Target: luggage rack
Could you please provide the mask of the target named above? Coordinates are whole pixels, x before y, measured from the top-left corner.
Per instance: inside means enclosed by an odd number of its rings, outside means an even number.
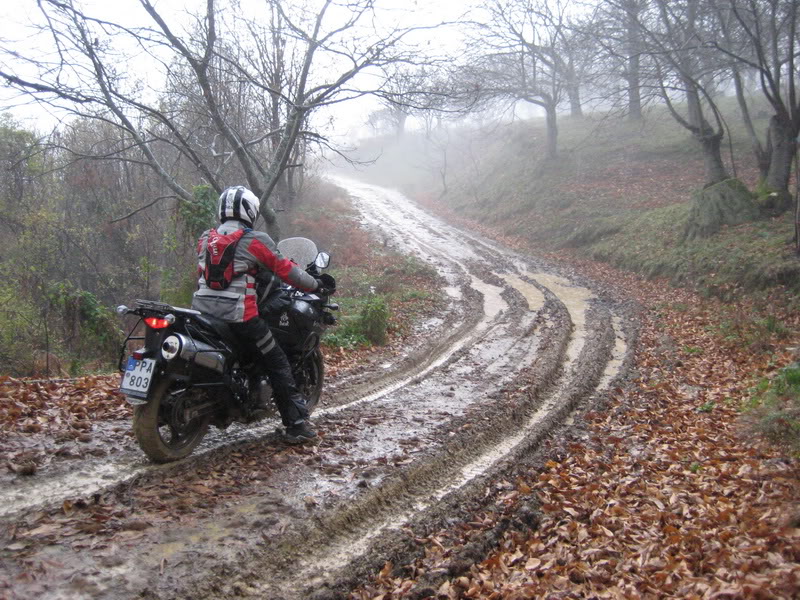
[[[171,312],[175,312],[185,314],[199,315],[201,312],[193,309],[177,307],[172,306],[162,302],[150,300],[137,299],[135,302],[137,307],[149,310],[157,311],[166,313]]]
[[[139,320],[129,331],[122,344],[117,368],[122,372],[125,359],[128,352],[128,343],[134,341],[146,341],[147,335],[135,335],[136,331],[148,313],[156,313],[162,315],[167,315],[171,313],[183,315],[186,319],[187,324],[199,321],[190,317],[202,315],[200,311],[188,308],[174,307],[166,303],[152,300],[135,299],[135,308],[131,310],[124,306],[118,307],[117,311],[119,315],[132,314],[138,316]],[[208,338],[207,333],[194,327],[189,326],[185,327],[185,335],[194,342],[196,338],[213,346],[213,341]],[[214,348],[209,350],[199,350],[198,354],[224,351],[224,348]],[[190,364],[193,369],[196,362],[193,359]]]

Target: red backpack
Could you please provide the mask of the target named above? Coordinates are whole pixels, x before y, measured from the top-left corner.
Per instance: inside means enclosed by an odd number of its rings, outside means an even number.
[[[205,255],[205,269],[203,275],[207,286],[214,290],[224,290],[229,287],[233,279],[238,274],[234,272],[234,259],[237,245],[242,236],[252,229],[244,228],[227,235],[221,235],[214,229],[209,230]]]

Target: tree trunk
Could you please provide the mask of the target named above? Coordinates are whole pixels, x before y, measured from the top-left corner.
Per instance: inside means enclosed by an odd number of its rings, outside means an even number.
[[[723,137],[723,132],[714,130],[705,118],[698,88],[692,79],[688,77],[683,77],[686,94],[689,128],[693,136],[701,145],[705,169],[705,185],[710,186],[729,178],[723,162],[721,152],[721,144]]]
[[[639,7],[638,2],[632,2],[627,5],[626,10],[627,64],[626,80],[628,85],[628,118],[633,121],[641,121],[642,117],[640,69],[641,36],[638,21]]]
[[[728,175],[721,156],[721,144],[723,137],[723,131],[713,129],[705,117],[700,94],[700,89],[692,77],[686,74],[696,70],[689,60],[688,64],[681,67],[681,78],[685,89],[688,117],[688,124],[682,123],[688,128],[695,140],[699,142],[702,148],[705,170],[705,186],[713,185],[727,179]]]
[[[402,110],[398,110],[396,114],[396,130],[395,134],[398,139],[402,138],[405,132],[405,127],[408,116],[408,114]]]
[[[684,239],[689,240],[708,237],[719,231],[724,225],[736,225],[754,220],[760,216],[760,212],[752,200],[751,195],[744,184],[736,179],[728,179],[706,188],[694,194],[685,232]]]
[[[763,207],[777,214],[781,214],[790,208],[792,199],[788,189],[792,163],[796,150],[796,146],[791,125],[784,122],[775,114],[770,121],[768,134],[771,148],[771,154],[768,172],[765,181],[767,189],[770,193],[764,201]]]
[[[701,134],[695,135],[703,150],[703,154],[705,169],[705,178],[706,186],[714,185],[728,178],[728,175],[722,159],[721,150],[722,134],[706,131],[705,135]]]
[[[628,58],[628,72],[627,76],[628,90],[628,117],[630,121],[642,121],[642,112],[641,93],[639,69],[639,56],[635,55]]]
[[[289,210],[291,207],[291,199],[289,177],[288,171],[292,169],[286,169],[280,174],[278,182],[272,195],[272,205],[275,210]]]
[[[582,118],[583,114],[580,96],[580,86],[576,83],[571,83],[566,87],[570,106],[570,113],[572,117]]]
[[[270,202],[268,205],[262,202],[258,219],[252,228],[264,231],[275,241],[280,241],[281,237],[281,230],[277,218],[277,214]]]
[[[297,197],[297,187],[295,181],[295,177],[298,170],[303,168],[294,166],[286,170],[286,200],[284,205],[293,208]]]
[[[743,83],[741,74],[738,68],[733,68],[732,72],[736,95],[742,116],[759,170],[762,179],[766,179],[769,167],[770,159],[769,152],[762,146],[754,127],[745,95],[745,87]]]
[[[442,149],[442,159],[439,170],[440,178],[441,180],[442,190],[439,196],[440,201],[448,193],[447,178],[448,161],[447,160],[447,146],[443,144]]]
[[[281,181],[280,177],[286,169],[297,139],[302,124],[307,113],[298,106],[288,117],[280,142],[276,150],[265,179],[266,181],[264,189],[260,191],[261,217],[265,220],[267,233],[277,242],[280,238],[280,227],[275,212],[268,201],[275,188]],[[300,105],[302,99],[298,99],[298,105]]]
[[[552,159],[557,158],[557,140],[558,134],[556,106],[549,104],[544,107],[546,112],[547,136],[547,144],[546,148],[547,154],[547,158]]]
[[[795,216],[794,214],[795,222],[795,251],[797,256],[800,256],[800,161],[796,153],[794,161],[795,165],[795,189],[794,200]]]

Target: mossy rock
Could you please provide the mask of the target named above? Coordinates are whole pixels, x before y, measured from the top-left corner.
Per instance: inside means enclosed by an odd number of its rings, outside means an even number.
[[[737,225],[755,220],[760,217],[760,212],[753,200],[751,194],[744,184],[737,179],[727,179],[695,193],[693,197],[684,238],[688,240],[700,238],[706,238],[716,233],[724,226]]]
[[[756,204],[763,213],[773,216],[778,216],[789,210],[792,206],[792,198],[790,193],[786,190],[780,191],[775,191],[765,188],[760,190],[755,200]]]

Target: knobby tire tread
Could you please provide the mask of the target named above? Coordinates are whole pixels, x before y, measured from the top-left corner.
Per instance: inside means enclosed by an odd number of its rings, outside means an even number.
[[[162,401],[173,382],[169,379],[159,382],[151,400],[146,404],[135,407],[133,418],[133,431],[139,445],[144,452],[153,462],[160,463],[172,462],[184,458],[190,454],[204,438],[209,426],[210,418],[205,416],[195,433],[192,441],[179,449],[172,449],[164,443],[158,431],[159,409]]]
[[[307,407],[310,414],[317,408],[322,393],[324,382],[324,362],[321,351],[318,346],[309,360],[313,362],[316,366],[317,372],[317,383],[314,392],[308,396],[307,400],[308,402]]]

